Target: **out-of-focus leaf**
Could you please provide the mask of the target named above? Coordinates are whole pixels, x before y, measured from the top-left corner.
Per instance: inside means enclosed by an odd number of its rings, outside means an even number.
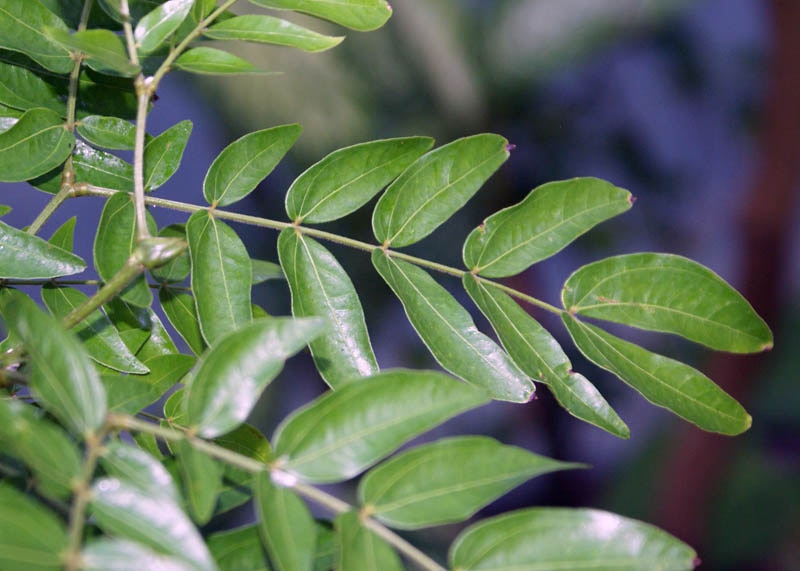
[[[393,370],[370,377],[362,382],[346,384],[336,391],[327,393],[285,419],[277,429],[274,438],[275,454],[284,470],[311,482],[334,482],[350,478],[394,451],[405,442],[452,417],[483,404],[488,400],[486,393],[444,374],[430,371]]]
[[[369,569],[379,569],[383,571],[403,571],[404,567],[398,555],[385,541],[363,526],[358,512],[350,511],[340,515],[336,519],[335,524],[339,540],[339,557],[336,569],[342,571],[355,571]]]
[[[213,514],[216,501],[221,482],[221,473],[220,468],[216,461],[206,454],[195,450],[190,442],[185,439],[173,444],[173,448],[177,455],[179,467],[185,493],[193,519],[200,525],[207,523]]]
[[[615,374],[653,403],[663,407],[705,430],[730,435],[738,434],[749,429],[752,419],[740,404],[701,372],[685,364],[654,353],[614,336],[599,328],[579,321],[571,315],[562,314],[563,320],[576,345],[587,358],[599,366]]]
[[[156,498],[163,498],[169,502],[176,503],[180,502],[180,496],[171,476],[162,463],[140,448],[117,441],[110,441],[106,447],[106,452],[100,460],[107,475],[123,480],[129,485],[150,497]]]
[[[91,510],[99,527],[110,534],[139,542],[160,552],[188,562],[197,571],[215,571],[215,565],[202,538],[187,516],[178,506],[163,495],[152,495],[129,483],[126,479],[114,478],[102,478],[95,481],[92,487]]]
[[[0,8],[0,47],[23,53],[47,69],[60,74],[68,74],[72,69],[75,63],[68,50],[47,36],[44,32],[47,28],[68,31],[66,24],[37,0],[4,0]]]
[[[608,258],[580,268],[569,277],[562,290],[562,302],[569,313],[602,319],[651,330],[673,333],[718,350],[740,353],[756,352],[771,348],[773,341],[769,328],[742,296],[711,270],[689,259],[669,254],[639,253]]]
[[[195,363],[195,358],[189,355],[174,354],[155,356],[143,362],[150,370],[149,374],[136,376],[124,375],[103,375],[102,379],[107,395],[109,411],[136,414],[149,405],[161,398],[165,392],[186,375]]]
[[[553,508],[533,508],[521,510],[482,521],[461,533],[452,544],[449,557],[451,567],[466,571],[481,570],[535,569],[545,571],[568,569],[590,569],[600,571],[652,571],[656,569],[690,571],[696,566],[696,554],[690,547],[654,526],[603,511],[583,509]]]
[[[493,214],[469,235],[465,243],[463,252],[465,265],[475,273],[489,277],[502,277],[517,274],[536,262],[551,256],[596,225],[629,209],[632,203],[630,193],[607,182],[593,178],[580,178],[548,183],[533,190],[522,202]]]
[[[142,361],[149,360],[157,356],[178,354],[178,351],[157,314],[151,308],[144,308],[135,306],[126,302],[119,297],[115,297],[104,306],[108,316],[117,328],[129,349]]]
[[[146,190],[151,191],[162,185],[173,175],[180,165],[181,160],[193,126],[192,122],[187,119],[174,125],[149,141],[145,147],[144,154],[144,185]]]
[[[372,256],[373,265],[401,301],[412,325],[438,362],[447,370],[467,381],[488,391],[492,398],[514,402],[528,402],[534,393],[534,386],[532,382],[497,344],[477,329],[469,313],[440,285],[425,271],[407,262],[391,258],[377,249]]]
[[[293,182],[286,195],[286,212],[292,220],[318,223],[338,219],[360,208],[433,145],[433,140],[426,137],[410,137],[369,142],[337,150],[310,167]]]
[[[328,250],[312,239],[304,236],[291,227],[281,232],[278,241],[278,252],[291,292],[293,314],[298,317],[319,316],[327,321],[329,328],[309,345],[318,370],[323,378],[334,389],[349,381],[377,373],[378,367],[369,338],[359,297],[352,283],[343,268]]]
[[[251,273],[250,258],[242,242],[234,230],[221,221],[215,219],[210,212],[203,210],[194,213],[188,220],[186,229],[192,266],[191,286],[195,297],[197,314],[203,337],[209,346],[213,346],[219,338],[251,321]]]
[[[58,322],[38,308],[34,301],[22,294],[6,290],[0,298],[0,310],[7,330],[21,341],[30,358],[30,388],[48,410],[54,414],[63,424],[79,434],[84,434],[100,427],[105,420],[106,412],[106,401],[102,384],[81,343],[73,334],[64,330]]]
[[[189,276],[191,268],[189,252],[184,250],[180,255],[161,266],[150,270],[151,275],[158,281],[164,283],[176,283],[181,282]],[[185,239],[186,235],[185,224],[173,224],[162,228],[159,232],[159,237],[178,238]]]
[[[72,253],[73,247],[74,230],[77,219],[75,215],[63,223],[52,235],[48,242],[49,244]]]
[[[52,110],[62,115],[66,113],[66,107],[59,88],[51,82],[46,81],[41,73],[37,73],[21,65],[16,65],[17,62],[0,61],[0,103],[16,109],[25,110],[44,107]]]
[[[314,565],[314,571],[329,571],[334,568],[338,560],[339,548],[339,542],[337,537],[329,522],[317,520],[317,541]]]
[[[251,279],[251,285],[255,285],[269,280],[282,279],[285,277],[282,269],[280,265],[272,262],[256,259],[251,259],[252,272]]]
[[[215,533],[209,536],[207,543],[212,555],[215,560],[220,571],[269,571],[270,569],[263,551],[257,525],[249,525],[233,529]]]
[[[31,405],[15,400],[0,399],[0,446],[5,454],[18,458],[29,467],[35,477],[36,487],[39,492],[47,496],[62,499],[68,498],[72,493],[73,481],[79,479],[81,468],[81,456],[76,445],[59,426],[36,414],[36,410]]]
[[[468,436],[444,439],[403,452],[370,471],[359,483],[358,493],[360,502],[377,519],[392,527],[407,529],[414,529],[464,520],[472,516],[480,509],[515,487],[536,476],[554,471],[579,467],[579,465],[564,463],[531,453],[521,448],[504,445],[491,438],[479,436]]]
[[[546,384],[561,406],[576,417],[622,438],[629,438],[630,430],[592,383],[580,374],[573,371],[569,359],[553,336],[506,294],[468,274],[462,280],[467,292],[492,325],[504,347],[519,366],[527,375]]]
[[[81,570],[86,571],[139,571],[149,569],[156,569],[160,571],[193,571],[197,569],[187,561],[167,556],[152,550],[137,542],[126,539],[114,538],[100,538],[89,541],[81,552]]]
[[[140,53],[146,54],[154,51],[162,45],[180,26],[189,13],[195,0],[168,0],[143,17],[137,24],[133,34]]]
[[[33,279],[50,278],[81,273],[86,267],[84,261],[70,252],[62,249],[39,238],[17,229],[0,221],[0,277],[15,279]]]
[[[63,524],[51,511],[6,483],[0,482],[0,568],[12,570],[22,568],[28,571],[60,571],[63,567],[62,553],[66,551],[68,544],[67,532]]]
[[[13,126],[0,134],[0,182],[18,182],[28,180],[48,172],[65,161],[75,145],[74,135],[65,128],[64,122],[59,113],[45,108],[35,108],[25,112]],[[2,16],[2,7],[0,7],[0,16]]]
[[[197,355],[201,355],[205,349],[205,342],[201,333],[197,316],[194,298],[188,294],[175,292],[165,288],[159,291],[159,300],[163,310],[169,321],[193,352]]]
[[[92,359],[105,366],[121,372],[137,374],[145,374],[150,370],[135,357],[125,344],[114,326],[105,314],[98,309],[93,312],[73,328],[73,332],[83,341],[87,351]],[[63,319],[75,309],[81,306],[90,298],[82,292],[72,288],[47,285],[42,288],[41,293],[44,303],[55,317]]]
[[[130,164],[116,156],[94,148],[77,139],[72,158],[76,180],[97,186],[127,192],[133,192],[133,170]],[[55,194],[60,190],[62,171],[60,166],[28,182],[41,190]]]
[[[132,196],[125,193],[117,193],[108,199],[103,209],[98,225],[94,243],[94,261],[97,272],[104,281],[109,281],[127,262],[135,246],[136,238],[136,214]],[[152,296],[144,275],[140,275],[125,288],[120,295],[123,300],[139,307],[148,307],[152,301]],[[148,227],[153,235],[157,231],[154,219],[147,213]]]
[[[398,247],[410,245],[426,237],[462,207],[509,156],[508,141],[499,135],[481,134],[454,141],[424,155],[407,168],[389,187],[379,200],[374,210],[372,224],[376,238],[384,245]]]
[[[7,205],[0,205],[0,217],[4,216],[13,210],[11,207]]]
[[[215,48],[203,47],[195,47],[184,52],[174,63],[175,68],[191,73],[215,75],[220,74],[250,74],[255,73],[259,74],[268,73],[257,68],[245,60],[233,54]]]
[[[281,370],[286,359],[301,349],[322,331],[323,323],[319,318],[292,319],[288,318],[264,318],[253,322],[225,336],[203,357],[199,366],[186,386],[184,400],[188,421],[201,437],[210,438],[226,433],[245,421],[266,386]]]
[[[235,452],[266,464],[269,460],[271,455],[271,447],[265,436],[250,424],[243,424],[235,429],[219,437],[214,439],[214,443]],[[223,464],[223,483],[217,503],[217,514],[222,513],[243,504],[251,499],[254,478],[254,474],[228,464]]]
[[[386,0],[361,0],[357,3],[351,2],[331,2],[327,0],[249,0],[254,4],[270,8],[291,10],[305,13],[320,18],[328,20],[349,28],[361,31],[367,31],[376,29],[382,26],[391,15],[392,10]]]
[[[185,389],[182,387],[175,391],[164,403],[164,421],[170,426],[187,427],[186,415],[184,411],[183,400]]]
[[[238,139],[226,147],[213,162],[206,175],[203,189],[204,195],[209,204],[223,206],[227,206],[245,197],[268,175],[272,172],[300,135],[302,128],[296,124],[290,124],[250,133]]]
[[[65,30],[56,28],[46,30],[47,36],[68,50],[84,54],[86,65],[98,72],[127,77],[131,77],[139,72],[139,67],[129,60],[122,39],[109,30],[103,29],[84,30],[71,34]]]
[[[264,15],[245,15],[228,19],[214,25],[203,31],[204,36],[218,40],[240,40],[278,45],[297,48],[309,52],[318,52],[334,47],[340,43],[345,37],[338,37],[326,36],[284,20]]]
[[[217,7],[217,0],[195,0],[188,14],[175,33],[173,43],[177,44],[184,39],[197,28],[198,24],[211,14]],[[215,22],[219,22],[233,15],[227,11],[216,18]]]
[[[306,504],[292,492],[285,488],[277,486],[270,481],[269,473],[263,472],[256,476],[255,494],[256,498],[255,504],[259,522],[259,530],[271,560],[278,571],[310,571],[313,565],[316,541],[316,525]]]
[[[77,126],[77,132],[90,143],[102,148],[127,150],[134,148],[135,126],[128,121],[115,117],[110,117],[91,115],[82,119]]]

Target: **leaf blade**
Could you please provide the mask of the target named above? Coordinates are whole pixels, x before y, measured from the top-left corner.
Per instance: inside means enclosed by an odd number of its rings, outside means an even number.
[[[324,0],[249,0],[254,4],[270,8],[299,11],[320,18],[326,19],[343,26],[360,31],[368,31],[373,30],[383,25],[391,15],[392,11],[388,3],[384,0],[360,0],[356,2],[332,2]]]
[[[336,569],[343,571],[353,571],[365,569],[379,569],[383,571],[403,571],[404,567],[397,553],[381,538],[362,524],[359,513],[354,511],[348,511],[338,516],[334,523],[339,540],[339,555]]]
[[[320,52],[331,48],[342,42],[344,37],[336,37],[324,35],[287,21],[269,16],[257,15],[244,15],[234,17],[217,23],[203,31],[203,35],[212,39],[221,40],[240,40],[278,45],[297,48],[309,52]]]
[[[40,238],[17,229],[0,221],[0,274],[3,278],[22,279],[45,279],[80,273],[86,268],[85,262],[77,256],[54,245],[49,244]]]
[[[35,108],[26,111],[18,121],[9,129],[0,134],[0,182],[18,182],[32,179],[49,171],[64,162],[75,146],[75,136],[65,128],[64,121],[58,113],[46,108]]]
[[[194,0],[170,0],[158,6],[138,21],[134,33],[134,37],[138,45],[138,52],[145,54],[155,51],[178,29],[191,10]]]

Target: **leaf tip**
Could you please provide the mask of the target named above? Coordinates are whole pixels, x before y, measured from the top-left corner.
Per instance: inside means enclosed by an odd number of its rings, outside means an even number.
[[[516,145],[511,143],[506,143],[505,147],[506,151],[506,152],[510,153],[512,151],[516,148]]]

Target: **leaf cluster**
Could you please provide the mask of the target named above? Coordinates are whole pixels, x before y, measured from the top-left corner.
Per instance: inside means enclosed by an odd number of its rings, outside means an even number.
[[[689,259],[657,252],[605,258],[576,270],[564,283],[559,308],[499,282],[557,253],[593,227],[631,208],[631,193],[601,179],[580,178],[543,184],[517,204],[490,215],[463,242],[463,269],[446,266],[402,251],[428,237],[464,206],[509,157],[512,146],[498,134],[478,134],[438,146],[428,137],[407,137],[366,142],[331,152],[296,178],[285,194],[286,222],[228,211],[272,172],[302,133],[299,125],[289,124],[248,133],[224,148],[206,171],[201,204],[181,203],[156,195],[178,169],[193,126],[183,120],[156,136],[147,133],[147,116],[160,81],[170,71],[210,74],[261,72],[216,42],[238,40],[317,52],[342,42],[280,18],[281,11],[299,12],[359,31],[378,29],[392,14],[386,1],[251,0],[277,15],[236,15],[216,0],[3,0],[0,17],[0,181],[20,181],[53,197],[27,229],[0,222],[0,313],[7,332],[0,358],[0,568],[67,569],[401,569],[401,557],[423,569],[445,568],[396,533],[466,520],[515,486],[542,474],[577,467],[475,434],[451,437],[403,449],[405,444],[455,416],[495,400],[526,404],[543,384],[570,415],[625,439],[630,429],[587,377],[575,371],[558,342],[528,311],[530,305],[558,315],[579,351],[653,402],[706,430],[732,435],[745,431],[752,421],[742,406],[697,369],[624,340],[602,328],[605,322],[677,335],[717,350],[748,354],[771,347],[771,332],[744,298],[710,270]],[[691,547],[647,524],[596,510],[531,508],[479,521],[466,528],[450,546],[448,569],[518,569],[692,569],[696,559]],[[405,309],[409,322],[444,371],[381,369],[373,351],[357,289],[325,241],[362,250]],[[247,422],[263,392],[292,357],[307,348],[329,390],[286,417],[269,438]],[[73,253],[74,217],[45,241],[38,232],[66,200],[84,196],[105,200],[89,263]],[[251,302],[252,287],[267,279],[284,279],[292,298],[292,316],[272,316]],[[372,212],[373,244],[317,229],[316,225],[350,216],[380,195]],[[231,221],[279,232],[276,261],[252,259]],[[256,523],[208,534],[206,523],[248,501],[255,505]],[[433,275],[456,278],[495,332],[479,332],[469,311]],[[358,478],[356,500],[349,504],[319,486]],[[187,212],[186,222],[160,227],[149,206]],[[100,281],[74,279],[92,265]],[[330,518],[314,518],[307,502],[320,506]],[[114,151],[134,151],[130,163]]]

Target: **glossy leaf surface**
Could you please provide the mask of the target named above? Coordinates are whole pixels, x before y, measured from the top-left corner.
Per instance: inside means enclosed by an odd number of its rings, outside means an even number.
[[[106,409],[105,395],[102,384],[81,343],[73,334],[64,330],[58,322],[38,308],[31,299],[20,293],[7,291],[0,299],[0,309],[6,328],[21,341],[30,357],[30,388],[48,410],[54,414],[63,424],[79,434],[95,430],[105,421]]]
[[[172,291],[166,288],[159,291],[159,298],[162,308],[170,323],[184,340],[195,355],[202,354],[206,346],[200,328],[196,310],[195,300],[191,295]]]
[[[60,18],[37,1],[23,0],[5,0],[0,7],[0,47],[23,53],[47,69],[60,74],[68,74],[74,66],[74,61],[67,50],[45,34],[45,30],[49,28],[67,31],[67,26]]]
[[[194,571],[195,567],[183,560],[161,554],[137,542],[125,539],[115,538],[100,538],[88,542],[81,553],[82,571],[136,571],[148,569],[156,569],[160,571]]]
[[[137,541],[158,551],[185,561],[192,565],[194,569],[201,571],[213,571],[215,566],[206,546],[198,531],[177,504],[170,501],[162,495],[152,496],[122,478],[102,478],[95,481],[92,487],[91,510],[100,528],[113,535]]]
[[[483,314],[487,317],[504,347],[522,370],[530,377],[546,384],[561,406],[574,416],[622,438],[629,438],[630,430],[592,383],[582,375],[573,371],[569,359],[553,336],[511,298],[511,297],[468,274],[463,277],[464,287]]]
[[[613,373],[634,388],[650,401],[669,410],[705,430],[730,435],[740,434],[751,426],[751,418],[739,403],[699,371],[685,364],[648,351],[643,348],[616,337],[595,326],[583,323],[564,313],[563,320],[576,345],[587,358],[599,366]]]
[[[767,325],[740,294],[709,269],[689,259],[669,254],[639,253],[608,258],[580,268],[569,277],[562,290],[563,305],[570,313],[588,316],[651,330],[673,333],[715,349],[739,353],[758,352],[772,347],[772,335]]]
[[[265,73],[243,59],[233,54],[215,48],[203,47],[195,47],[184,52],[174,63],[175,68],[191,73],[215,75],[236,74]]]
[[[384,0],[360,0],[356,2],[331,2],[327,0],[249,0],[254,4],[270,8],[292,10],[305,13],[313,16],[329,20],[346,27],[361,31],[373,30],[383,25],[391,15],[392,11],[388,3]]]
[[[189,13],[195,0],[168,0],[143,17],[137,24],[133,34],[140,53],[149,53],[154,51],[162,45],[180,26]]]
[[[536,476],[558,470],[573,468],[578,465],[564,463],[531,453],[521,448],[504,445],[491,438],[479,436],[466,436],[444,439],[405,451],[373,469],[360,480],[358,491],[359,500],[375,518],[392,527],[406,529],[413,529],[466,520],[480,509],[515,487]]]
[[[281,19],[263,15],[245,15],[231,18],[215,24],[204,31],[202,35],[217,40],[240,40],[278,45],[296,48],[309,52],[319,52],[333,47],[339,44],[344,38],[323,35],[303,27]]]
[[[350,511],[337,516],[335,523],[340,546],[338,563],[335,569],[343,571],[354,571],[372,569],[386,571],[403,571],[404,567],[398,555],[385,541],[363,526],[358,512]]]
[[[108,199],[103,209],[95,237],[94,248],[94,261],[97,272],[104,281],[109,281],[127,262],[134,248],[136,240],[136,214],[132,196],[125,193],[117,193]],[[140,275],[125,288],[120,295],[123,300],[140,307],[148,307],[152,301],[152,296],[144,275]],[[148,226],[152,234],[157,233],[154,219],[148,213],[147,218]]]
[[[112,154],[94,148],[80,140],[76,140],[76,144],[72,155],[73,167],[75,171],[76,180],[101,187],[128,192],[133,192],[133,172],[132,165]],[[57,193],[60,187],[62,170],[59,166],[47,173],[30,181],[36,188],[53,194]]]
[[[581,178],[545,184],[533,190],[522,202],[493,214],[469,235],[464,245],[464,264],[475,273],[489,277],[503,277],[517,274],[537,262],[551,256],[596,225],[629,209],[632,203],[630,192],[598,179],[590,178]]]
[[[204,195],[209,204],[223,206],[234,203],[248,195],[266,176],[270,174],[298,138],[302,130],[298,124],[291,124],[258,131],[248,134],[228,145],[213,162],[206,175],[203,189]]]
[[[83,341],[87,352],[92,359],[101,364],[117,371],[136,374],[144,374],[150,370],[128,349],[117,330],[106,315],[99,310],[95,310],[91,315],[83,320],[73,328],[73,332]],[[55,317],[62,319],[89,299],[87,295],[80,291],[69,287],[45,286],[41,291],[44,303]]]
[[[146,190],[151,191],[162,185],[175,173],[179,166],[187,143],[192,130],[192,121],[184,120],[174,125],[149,141],[144,149],[144,185]]]
[[[410,245],[426,237],[462,207],[509,156],[508,143],[502,136],[490,134],[481,134],[457,140],[428,153],[411,165],[389,186],[376,205],[373,216],[373,228],[376,238],[384,245],[398,247]]]
[[[103,375],[102,379],[107,395],[109,411],[136,414],[148,405],[153,403],[161,398],[165,392],[182,379],[189,371],[195,363],[195,358],[189,355],[177,354],[171,354],[152,357],[143,361],[144,365],[150,369],[149,374],[136,376],[124,375]]]
[[[195,450],[190,442],[184,439],[173,444],[173,449],[177,454],[179,469],[185,493],[193,519],[200,525],[207,523],[213,514],[221,482],[221,469],[215,460],[206,454]]]
[[[62,553],[67,549],[68,541],[66,529],[60,520],[48,509],[4,482],[0,482],[0,569],[18,569],[23,568],[29,571],[57,571],[63,568]]]
[[[143,493],[154,498],[164,498],[167,502],[179,503],[180,496],[171,476],[162,463],[151,455],[140,448],[117,441],[110,441],[106,447],[106,452],[101,459],[102,465],[107,475],[123,480]]]
[[[290,490],[273,484],[268,473],[262,472],[256,476],[255,495],[255,503],[260,532],[271,560],[278,571],[310,571],[313,565],[316,540],[316,524],[306,504]]]
[[[407,262],[389,257],[377,249],[372,256],[373,265],[401,301],[410,322],[438,362],[447,370],[467,381],[486,390],[495,399],[516,402],[528,402],[534,393],[534,385],[528,377],[495,342],[478,330],[469,314],[452,295],[423,270]]]
[[[317,223],[338,219],[356,210],[365,204],[433,145],[433,140],[426,137],[409,137],[368,142],[337,150],[310,167],[293,182],[286,195],[286,211],[291,220]]]
[[[243,570],[256,571],[269,571],[269,566],[262,548],[257,526],[249,525],[215,533],[209,536],[207,541],[209,549],[220,571],[239,571]]]
[[[84,30],[71,34],[64,30],[50,29],[46,32],[52,39],[71,51],[82,53],[88,66],[101,73],[130,77],[139,72],[139,67],[131,63],[126,52],[125,47],[121,38],[109,30],[100,29]]]
[[[484,404],[488,399],[484,392],[441,373],[428,371],[393,370],[376,375],[362,381],[346,384],[334,392],[329,392],[288,417],[278,428],[274,437],[275,454],[286,471],[311,482],[334,482],[350,478],[392,452],[409,439],[460,413]]]
[[[377,373],[378,367],[369,338],[359,297],[347,274],[331,253],[316,241],[289,228],[281,232],[278,242],[278,253],[291,291],[293,315],[298,317],[319,316],[327,320],[327,330],[309,345],[317,367],[324,380],[334,389],[351,380]]]
[[[600,571],[651,571],[655,569],[674,571],[688,571],[694,569],[696,555],[691,548],[665,532],[645,523],[598,510],[555,508],[534,508],[513,512],[483,521],[462,532],[452,545],[449,558],[451,567],[466,571],[481,570],[535,569],[545,571],[554,571],[566,569],[590,569]]]
[[[19,110],[26,110],[44,107],[52,110],[60,114],[65,114],[66,107],[62,97],[62,92],[59,87],[45,80],[43,73],[36,73],[31,69],[16,64],[18,60],[3,61],[5,58],[3,53],[0,57],[0,103]]]
[[[116,117],[108,117],[92,115],[82,119],[77,126],[78,133],[92,144],[102,148],[128,150],[134,148],[135,129],[134,125],[127,121]]]
[[[12,279],[44,279],[74,274],[82,272],[86,267],[84,261],[70,252],[48,243],[36,236],[31,235],[0,221],[0,277]]]
[[[316,318],[297,319],[283,318],[264,318],[255,321],[220,339],[210,352],[205,354],[198,368],[186,386],[184,400],[188,423],[197,429],[200,436],[210,438],[226,433],[245,421],[266,386],[281,370],[286,359],[301,349],[322,330],[323,322]]]
[[[28,111],[9,129],[0,134],[0,182],[17,182],[32,179],[49,171],[64,162],[75,145],[74,135],[67,130],[60,115],[52,110],[43,108],[36,108]]]
[[[215,218],[207,211],[198,211],[189,218],[186,229],[192,265],[191,285],[194,293],[198,318],[203,337],[209,346],[213,346],[219,338],[251,321],[252,317],[251,302],[251,277],[250,258],[243,243],[233,229]]]

